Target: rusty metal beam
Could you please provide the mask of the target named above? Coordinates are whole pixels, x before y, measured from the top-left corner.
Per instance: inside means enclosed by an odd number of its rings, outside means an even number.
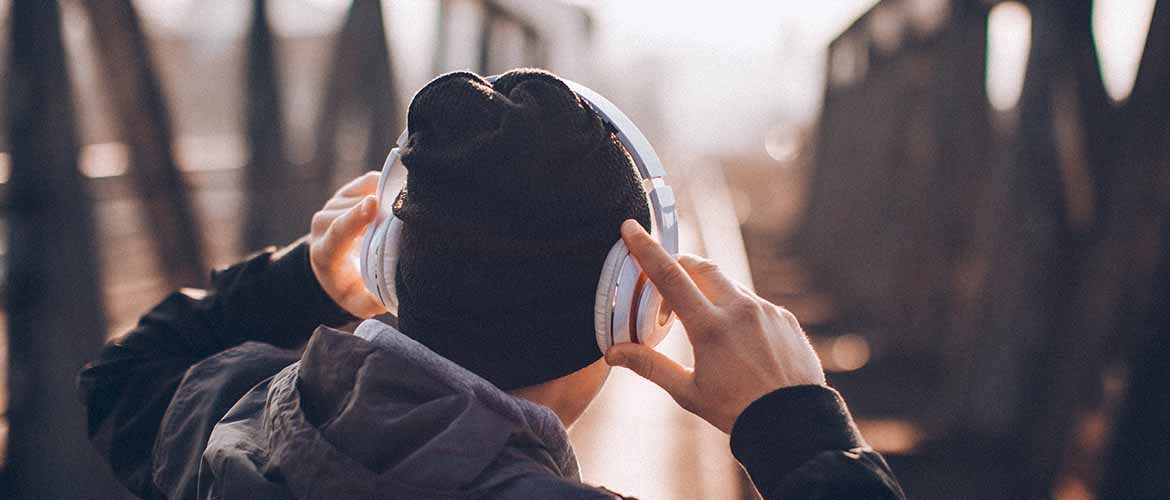
[[[104,74],[122,139],[130,147],[131,163],[130,176],[144,206],[143,212],[155,236],[152,241],[169,286],[198,286],[205,282],[205,272],[198,220],[173,153],[170,117],[139,18],[130,0],[82,2],[88,12]]]
[[[78,170],[78,137],[62,37],[59,7],[57,1],[13,0],[9,19],[11,34],[7,104],[11,162],[8,203],[10,255],[5,294],[8,317],[9,392],[8,397],[9,449],[1,496],[14,499],[113,499],[127,496],[87,444],[85,412],[74,396],[75,377],[82,364],[96,354],[106,334],[90,200]]]
[[[271,245],[280,245],[293,240],[307,230],[307,221],[295,208],[303,205],[298,198],[289,199],[300,193],[292,190],[293,172],[286,156],[285,125],[278,70],[279,66],[273,34],[267,18],[267,0],[252,0],[252,22],[247,38],[247,51],[244,88],[245,126],[250,157],[245,168],[245,222],[241,239],[247,252]]]
[[[358,172],[338,170],[337,139],[342,121],[355,113],[366,119],[367,133],[362,170],[378,169],[401,129],[400,109],[389,48],[387,44],[381,4],[380,0],[355,0],[351,6],[342,29],[338,36],[315,130],[317,140],[313,162],[314,175],[323,180],[316,195],[317,201],[322,202],[331,194],[334,183],[341,181],[337,176],[353,176]]]

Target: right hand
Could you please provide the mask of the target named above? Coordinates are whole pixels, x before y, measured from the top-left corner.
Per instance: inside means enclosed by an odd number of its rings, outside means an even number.
[[[628,343],[614,345],[604,355],[609,365],[625,367],[663,388],[685,409],[729,434],[737,417],[755,400],[779,388],[801,385],[826,385],[825,377],[819,360],[793,314],[759,297],[722,273],[712,261],[684,253],[675,259],[636,222],[628,220],[622,225],[622,237],[631,254],[677,314],[693,347],[695,363],[693,368],[686,368],[663,354],[643,345]]]

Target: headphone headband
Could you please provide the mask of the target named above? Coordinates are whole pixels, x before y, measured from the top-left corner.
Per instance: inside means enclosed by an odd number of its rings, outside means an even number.
[[[630,154],[641,176],[645,189],[649,196],[656,226],[659,231],[658,238],[661,245],[672,255],[678,253],[678,235],[676,206],[673,191],[666,181],[666,172],[656,152],[637,126],[615,105],[607,99],[591,89],[574,81],[562,78],[569,88],[584,100],[615,132],[616,136]],[[496,76],[487,78],[489,82],[493,82]]]

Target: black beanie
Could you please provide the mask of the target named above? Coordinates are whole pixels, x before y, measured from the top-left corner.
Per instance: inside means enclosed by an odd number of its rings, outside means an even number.
[[[650,215],[645,194],[630,155],[594,112],[553,73],[522,68],[504,74],[491,85],[474,73],[458,72],[437,77],[415,95],[408,113],[409,140],[402,149],[402,161],[408,171],[406,187],[394,204],[394,214],[404,222],[396,282],[400,330],[436,352],[507,390],[555,379],[585,367],[602,356],[595,342],[593,312],[600,270],[611,246],[620,238],[620,222],[631,217],[650,229]]]

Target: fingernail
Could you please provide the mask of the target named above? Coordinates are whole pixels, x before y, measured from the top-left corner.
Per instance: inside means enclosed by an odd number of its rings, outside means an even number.
[[[636,221],[632,219],[628,219],[623,222],[621,227],[621,231],[623,235],[628,236],[633,236],[637,235],[640,228],[641,228],[640,224]]]

